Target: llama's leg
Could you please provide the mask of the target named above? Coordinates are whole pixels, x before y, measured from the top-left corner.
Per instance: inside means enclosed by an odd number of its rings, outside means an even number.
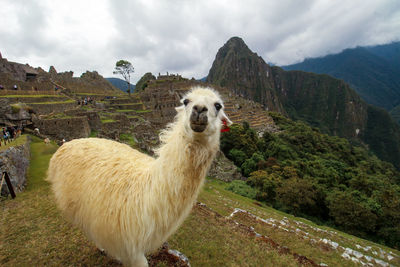
[[[129,265],[131,267],[148,267],[148,262],[144,254],[139,254],[133,259],[131,261]]]

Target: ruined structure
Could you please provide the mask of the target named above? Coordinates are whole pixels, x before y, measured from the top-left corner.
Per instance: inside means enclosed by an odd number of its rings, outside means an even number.
[[[15,90],[14,86],[16,85],[18,90],[41,91],[49,91],[59,89],[68,90],[75,93],[101,93],[109,93],[114,94],[121,93],[120,90],[111,85],[110,83],[95,71],[91,72],[87,71],[79,77],[73,77],[73,72],[71,71],[58,73],[53,65],[49,68],[49,73],[40,68],[34,68],[27,64],[23,64],[9,61],[6,58],[0,57],[0,85],[2,85],[4,90]]]

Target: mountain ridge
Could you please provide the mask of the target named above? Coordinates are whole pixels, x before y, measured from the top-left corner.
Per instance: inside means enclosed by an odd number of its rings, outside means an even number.
[[[395,107],[400,103],[400,42],[393,42],[395,43],[385,45],[366,47],[358,47],[344,50],[340,53],[327,55],[323,57],[311,58],[307,58],[302,62],[294,64],[281,67],[286,70],[300,70],[304,71],[330,75],[337,78],[342,79],[351,85],[363,98],[367,103],[384,108],[389,111]]]
[[[243,40],[237,37],[233,37],[218,51],[208,76],[207,81],[214,84],[227,87],[234,91],[239,93],[246,97],[261,103],[269,110],[276,111],[286,114],[293,119],[301,119],[329,134],[344,137],[356,142],[362,141],[370,145],[371,150],[384,160],[390,161],[399,168],[400,156],[400,129],[394,123],[387,112],[379,111],[374,107],[365,103],[357,93],[345,82],[325,74],[318,74],[301,71],[286,71],[278,67],[271,67],[260,57],[246,46]],[[381,125],[383,129],[377,130],[370,124],[379,116],[385,124]],[[385,133],[384,129],[391,129]]]

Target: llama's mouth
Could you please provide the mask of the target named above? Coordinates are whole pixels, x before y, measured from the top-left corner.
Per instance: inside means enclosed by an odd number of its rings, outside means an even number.
[[[197,133],[203,132],[206,128],[207,127],[207,123],[191,122],[190,125],[191,129],[195,132],[199,132]]]

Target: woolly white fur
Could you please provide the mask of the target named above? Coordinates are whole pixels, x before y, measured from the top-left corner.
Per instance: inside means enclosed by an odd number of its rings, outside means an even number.
[[[184,98],[189,99],[189,103],[176,108],[178,113],[174,120],[160,135],[161,145],[156,152],[157,157],[153,158],[139,152],[124,144],[104,139],[95,138],[77,139],[62,145],[49,161],[48,179],[51,183],[57,205],[68,220],[83,230],[87,237],[95,243],[98,248],[105,249],[108,254],[123,262],[127,266],[147,266],[146,253],[154,251],[178,228],[190,211],[196,199],[206,174],[219,147],[221,120],[231,123],[222,110],[216,111],[214,104],[218,102],[223,104],[218,93],[209,88],[197,88],[192,89]],[[198,133],[191,130],[189,120],[193,105],[202,105],[207,107],[208,125],[204,132]]]

